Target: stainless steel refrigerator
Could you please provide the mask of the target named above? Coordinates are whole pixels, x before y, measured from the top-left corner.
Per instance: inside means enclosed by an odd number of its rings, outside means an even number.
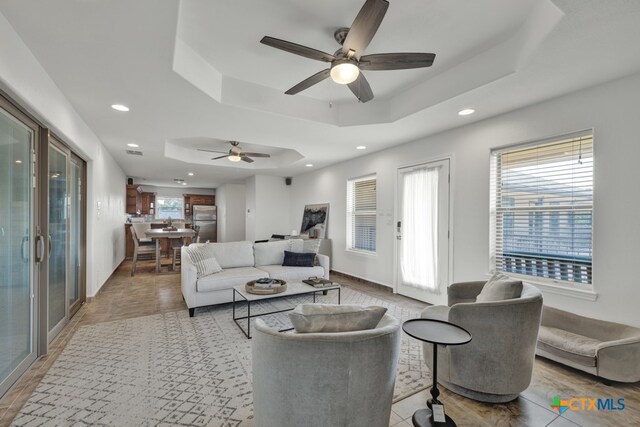
[[[217,215],[216,206],[202,205],[194,205],[192,208],[193,218],[193,226],[200,226],[199,236],[200,242],[204,242],[208,241],[213,242],[217,242]]]

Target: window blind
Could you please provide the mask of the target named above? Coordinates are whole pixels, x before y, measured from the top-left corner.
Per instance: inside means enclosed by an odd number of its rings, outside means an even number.
[[[592,215],[593,193],[593,144],[592,133],[587,133],[539,143],[493,151],[491,157],[491,253],[493,270],[588,285],[592,284]]]
[[[377,207],[376,184],[376,175],[347,180],[347,249],[371,252],[376,252],[376,211]]]

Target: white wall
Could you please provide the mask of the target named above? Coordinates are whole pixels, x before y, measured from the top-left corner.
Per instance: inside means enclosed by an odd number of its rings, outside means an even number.
[[[0,87],[42,123],[53,131],[79,155],[87,161],[88,189],[87,206],[87,295],[93,297],[124,258],[124,214],[126,176],[91,129],[87,126],[13,29],[4,16],[0,15]]]
[[[218,237],[218,242],[241,241],[245,240],[245,208],[246,200],[244,184],[224,184],[216,189],[216,194]]]
[[[257,175],[247,178],[247,196],[246,236],[247,240],[259,240],[268,239],[273,234],[290,234],[295,227],[290,227],[290,186],[286,186],[284,177],[280,177],[261,175]]]
[[[592,301],[545,291],[545,304],[588,316],[640,326],[640,318],[637,314],[638,299],[636,266],[640,257],[640,221],[636,220],[640,205],[637,186],[640,181],[640,144],[638,140],[638,100],[640,96],[640,73],[626,78],[600,85],[529,107],[320,170],[293,178],[290,227],[299,225],[304,204],[330,202],[329,235],[333,240],[333,268],[390,286],[394,286],[394,229],[389,214],[394,211],[395,177],[398,167],[452,154],[453,240],[453,282],[485,278],[489,268],[489,153],[491,148],[594,128],[594,238],[593,283],[599,299]],[[346,179],[364,174],[376,172],[378,180],[378,254],[372,257],[354,255],[345,251],[345,215]]]
[[[256,212],[256,176],[250,176],[245,181],[245,239],[251,241],[256,241],[255,210]]]

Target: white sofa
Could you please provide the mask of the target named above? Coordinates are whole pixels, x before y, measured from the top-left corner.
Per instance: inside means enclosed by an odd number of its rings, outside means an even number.
[[[184,299],[189,309],[189,313],[192,318],[196,308],[205,306],[232,302],[233,298],[232,288],[260,278],[267,277],[289,281],[299,281],[314,276],[329,279],[330,263],[329,257],[320,254],[316,255],[316,264],[312,267],[297,267],[283,266],[284,251],[303,252],[303,240],[296,239],[258,243],[253,243],[249,241],[217,243],[208,243],[213,249],[216,259],[223,270],[218,273],[198,278],[196,269],[186,252],[186,245],[181,248],[181,288]]]

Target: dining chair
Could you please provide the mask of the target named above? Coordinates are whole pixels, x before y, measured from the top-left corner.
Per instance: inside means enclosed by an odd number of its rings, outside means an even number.
[[[172,270],[176,270],[177,261],[181,253],[181,248],[184,243],[184,239],[172,239],[172,251],[173,249]],[[200,226],[196,225],[191,228],[195,231],[195,234],[190,243],[199,243],[199,236]]]
[[[151,239],[145,238],[144,239],[139,238],[137,230],[144,230],[144,227],[134,227],[140,225],[144,226],[149,224],[132,224],[131,231],[132,238],[134,243],[134,249],[132,267],[131,276],[134,276],[136,268],[137,260],[139,255],[150,255],[151,259],[155,259],[156,255],[156,251],[155,242]],[[150,226],[145,228],[150,228]]]

